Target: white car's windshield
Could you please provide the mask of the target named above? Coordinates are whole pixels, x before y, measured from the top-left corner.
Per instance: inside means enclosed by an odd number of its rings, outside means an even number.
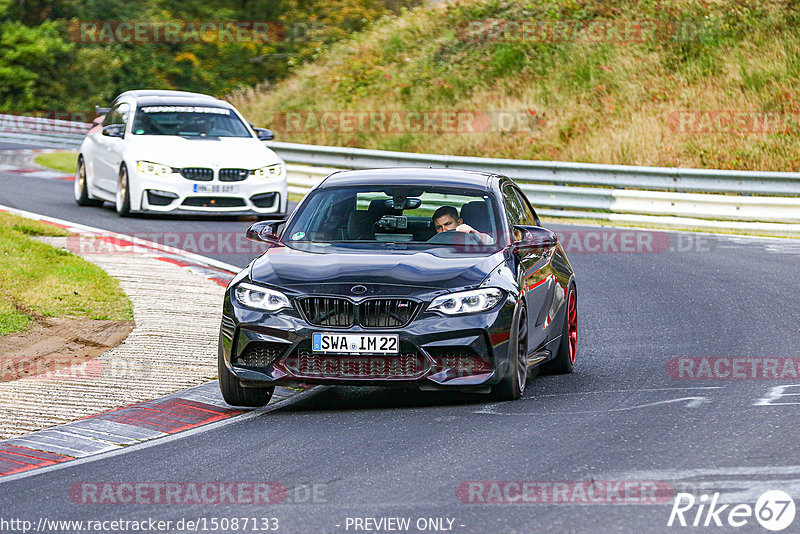
[[[209,106],[163,105],[141,106],[136,112],[132,129],[133,135],[165,135],[189,137],[253,137],[246,126],[232,110],[226,108]]]
[[[335,248],[349,247],[382,249],[389,245],[402,244],[407,247],[467,247],[483,249],[494,249],[499,238],[496,209],[492,196],[485,192],[459,188],[395,185],[378,186],[325,188],[313,193],[301,207],[297,215],[283,233],[283,240],[290,246],[303,249],[312,244],[336,244]]]

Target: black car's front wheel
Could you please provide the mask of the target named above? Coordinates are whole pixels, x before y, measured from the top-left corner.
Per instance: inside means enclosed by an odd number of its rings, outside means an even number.
[[[573,371],[577,356],[578,346],[577,296],[576,290],[574,286],[570,284],[567,300],[564,324],[556,358],[543,365],[542,370],[548,374],[567,374]]]
[[[525,308],[521,307],[516,321],[513,328],[511,340],[513,344],[509,349],[509,359],[507,371],[500,382],[492,388],[492,395],[497,401],[518,400],[524,392],[527,379],[527,364],[528,328],[527,314]]]
[[[218,364],[219,384],[222,395],[226,403],[234,406],[259,407],[268,404],[274,391],[274,386],[265,388],[243,388],[239,380],[227,367],[221,354],[218,356]]]

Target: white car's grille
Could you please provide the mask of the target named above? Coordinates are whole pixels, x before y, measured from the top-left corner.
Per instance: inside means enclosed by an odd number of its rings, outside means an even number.
[[[242,181],[246,179],[250,175],[250,171],[246,169],[222,168],[219,172],[219,180],[223,182],[233,182]]]
[[[185,178],[190,180],[199,181],[212,181],[214,173],[212,169],[208,168],[197,168],[188,167],[180,169],[180,174]]]

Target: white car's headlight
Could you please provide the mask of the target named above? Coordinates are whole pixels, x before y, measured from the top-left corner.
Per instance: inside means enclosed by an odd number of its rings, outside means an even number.
[[[246,283],[241,283],[235,289],[235,297],[240,304],[248,307],[268,311],[277,311],[291,306],[289,299],[281,292],[266,288]]]
[[[284,165],[279,163],[254,170],[253,173],[257,178],[264,178],[269,179],[278,177],[282,174]]]
[[[485,311],[491,309],[501,301],[503,296],[503,291],[497,288],[485,288],[476,290],[464,291],[436,297],[427,308],[428,311],[437,311],[449,315],[456,315],[474,313]]]
[[[150,162],[144,161],[137,161],[137,171],[145,175],[152,176],[156,176],[160,177],[167,176],[172,173],[172,168],[168,166]]]

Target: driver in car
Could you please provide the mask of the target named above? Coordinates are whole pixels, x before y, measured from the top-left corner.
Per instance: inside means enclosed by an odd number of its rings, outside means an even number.
[[[434,227],[437,233],[440,233],[454,230],[460,232],[471,234],[477,238],[482,245],[494,245],[494,239],[487,234],[479,232],[464,222],[458,215],[456,208],[452,206],[440,206],[434,213],[432,217]]]

